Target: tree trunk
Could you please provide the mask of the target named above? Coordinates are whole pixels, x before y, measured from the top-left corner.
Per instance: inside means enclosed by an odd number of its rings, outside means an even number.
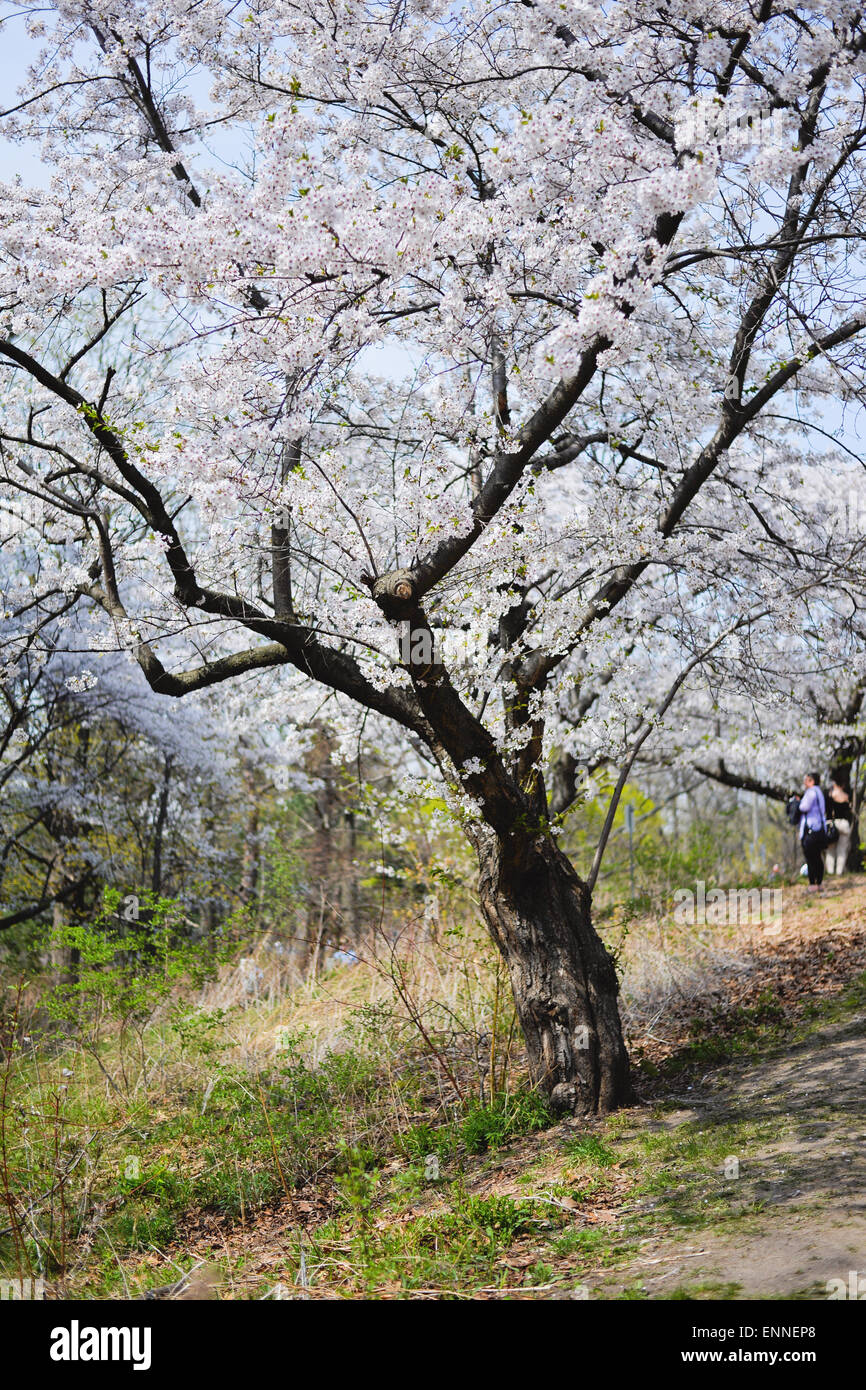
[[[163,842],[169,802],[171,774],[173,761],[171,755],[167,755],[164,761],[162,785],[160,789],[154,831],[151,886],[154,896],[158,896],[162,893],[163,870]]]
[[[241,902],[246,906],[252,904],[255,900],[260,867],[260,844],[259,840],[260,820],[260,809],[253,787],[250,791],[250,799],[248,800],[244,838],[240,892]]]
[[[512,837],[479,847],[481,905],[489,929],[507,965],[519,1019],[525,1038],[532,1081],[547,1093],[555,1113],[602,1114],[631,1101],[629,1058],[624,1044],[617,1003],[618,983],[613,960],[591,924],[590,893],[562,852],[547,837]]]

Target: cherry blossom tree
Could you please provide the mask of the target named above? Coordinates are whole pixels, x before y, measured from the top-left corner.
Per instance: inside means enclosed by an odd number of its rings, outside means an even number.
[[[3,662],[0,690],[0,933],[50,911],[55,918],[72,909],[82,918],[100,902],[104,885],[119,889],[137,901],[147,893],[157,896],[178,879],[181,859],[189,912],[197,909],[192,885],[225,855],[225,840],[205,832],[207,800],[220,804],[238,795],[240,781],[230,727],[202,697],[180,712],[151,691],[126,653],[87,650],[95,635],[82,605],[65,615],[43,613],[38,642],[23,643],[14,604],[14,586],[7,582],[3,596],[9,605],[0,626],[0,653],[15,652]]]
[[[482,912],[508,967],[534,1080],[562,1111],[603,1112],[631,1093],[613,961],[591,924],[591,890],[557,845],[558,820],[588,759],[641,757],[709,668],[725,672],[765,633],[795,633],[808,595],[826,591],[825,521],[808,494],[795,518],[790,501],[805,459],[831,445],[862,393],[866,24],[853,3],[819,0],[803,12],[771,0],[669,5],[402,0],[261,0],[240,9],[221,0],[68,0],[24,15],[42,50],[0,126],[9,138],[39,143],[48,186],[7,185],[0,219],[4,484],[66,515],[67,539],[47,549],[38,584],[99,606],[157,694],[178,698],[211,686],[239,690],[258,723],[287,708],[298,725],[325,716],[345,755],[387,721],[401,732],[408,788],[438,780],[479,854]],[[859,535],[831,563],[859,569]]]
[[[852,530],[849,517],[835,508],[827,515],[813,517],[806,533],[809,545],[798,547],[789,558],[792,596],[796,593],[795,569],[801,581],[810,570],[815,581],[802,592],[799,621],[784,628],[762,628],[734,652],[734,658],[708,664],[666,732],[649,751],[648,766],[685,766],[713,782],[783,804],[801,785],[803,772],[813,769],[850,784],[855,808],[862,804],[864,789],[866,646],[861,614],[864,585],[862,530]],[[855,840],[851,848],[851,867],[859,867],[859,848]],[[826,475],[829,461],[822,459],[814,467]],[[820,496],[817,477],[811,495]]]

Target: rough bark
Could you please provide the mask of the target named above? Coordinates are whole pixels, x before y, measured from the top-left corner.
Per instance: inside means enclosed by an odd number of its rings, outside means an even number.
[[[628,1103],[632,1097],[629,1062],[621,1028],[617,1001],[618,983],[614,962],[592,925],[589,891],[565,856],[547,836],[501,839],[479,846],[481,905],[489,930],[506,963],[527,1050],[532,1081],[547,1093],[555,1113],[600,1114]]]

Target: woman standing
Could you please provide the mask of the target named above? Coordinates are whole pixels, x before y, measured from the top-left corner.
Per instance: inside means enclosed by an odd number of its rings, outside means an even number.
[[[838,838],[828,846],[824,856],[827,875],[841,875],[845,870],[848,856],[853,825],[853,815],[850,798],[850,789],[833,779],[827,801],[827,818],[835,823],[838,833]]]
[[[804,777],[804,793],[799,805],[800,815],[799,837],[808,869],[809,886],[808,891],[817,892],[823,880],[825,866],[823,852],[827,846],[825,801],[816,774],[807,773]]]

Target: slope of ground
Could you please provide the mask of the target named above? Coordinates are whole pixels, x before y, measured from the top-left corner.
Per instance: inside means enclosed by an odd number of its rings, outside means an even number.
[[[372,1178],[361,1163],[338,1184],[337,1220],[298,1227],[298,1214],[280,1210],[249,1232],[205,1239],[192,1248],[197,1260],[224,1259],[226,1296],[280,1297],[671,1298],[827,1298],[833,1279],[848,1284],[851,1271],[866,1274],[866,946],[862,884],[850,882],[802,902],[783,921],[733,932],[723,954],[735,963],[692,999],[684,995],[665,1010],[663,1035],[657,1025],[634,1042],[644,1060],[638,1081],[645,1103],[595,1124],[574,1121],[506,1142],[481,1157],[458,1152],[433,1166],[425,1155],[394,1159]]]
[[[167,1016],[133,1037],[126,1053],[108,1032],[86,1048],[27,1057],[4,1073],[4,1140],[13,1158],[3,1195],[14,1221],[0,1236],[3,1276],[43,1276],[47,1297],[280,1298],[827,1298],[829,1281],[866,1276],[866,1062],[866,882],[851,878],[813,898],[789,888],[783,918],[687,933],[667,922],[634,923],[622,949],[625,1006],[640,1103],[603,1121],[551,1124],[540,1097],[526,1090],[502,982],[476,941],[409,943],[403,957],[384,950],[374,963],[337,971],[298,994],[262,987],[249,998],[249,967],[204,990],[192,1010]]]

